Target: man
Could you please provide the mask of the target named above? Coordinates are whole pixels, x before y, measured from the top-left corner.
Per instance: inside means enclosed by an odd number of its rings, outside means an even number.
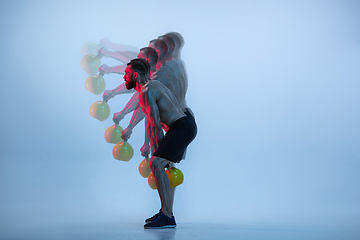
[[[109,58],[109,57],[119,61],[123,63],[125,63],[132,59],[136,57],[137,53],[138,52],[126,51],[111,51],[104,47],[102,47],[102,48],[98,50],[98,54],[97,57],[100,58],[104,57]]]
[[[120,54],[123,54],[123,57],[129,57],[129,55],[134,54],[136,55],[137,54],[139,50],[137,47],[121,44],[119,44],[111,42],[109,38],[106,37],[100,40],[100,45],[105,48],[104,49],[108,48],[112,49]],[[104,56],[107,57],[112,57],[111,55],[109,56]],[[118,55],[116,56],[120,57],[122,56]],[[126,59],[122,59],[123,62]],[[115,58],[119,60],[121,59]],[[101,56],[102,55],[98,56],[101,57]]]
[[[159,69],[165,60],[165,56],[167,55],[167,47],[165,41],[159,40],[151,44],[147,47],[141,48],[136,58],[143,58],[149,61],[151,68],[151,73],[152,73]],[[103,94],[103,101],[107,101],[117,95],[127,93],[134,93],[134,91],[129,91],[125,89],[125,85],[122,84],[112,90],[105,90]],[[114,73],[123,74],[126,67],[126,64],[110,67],[105,64],[103,64],[99,69],[100,74],[104,75],[105,74]],[[157,48],[155,49],[150,46],[155,46],[156,44]],[[119,118],[118,121],[119,121],[123,118]],[[99,52],[100,55],[101,48]],[[129,59],[127,62],[131,60]]]
[[[197,129],[195,121],[193,117],[184,113],[177,99],[165,85],[158,81],[148,81],[147,75],[149,67],[143,59],[133,59],[127,66],[124,77],[127,89],[135,89],[139,94],[139,101],[143,112],[145,113],[148,124],[147,132],[150,139],[150,144],[153,154],[150,161],[150,166],[154,175],[161,203],[161,209],[154,220],[144,225],[145,229],[154,228],[171,228],[176,227],[175,217],[172,215],[173,201],[173,194],[170,188],[170,183],[166,173],[165,168],[171,164],[180,162],[187,147],[196,136]],[[167,130],[165,137],[163,136],[162,126]]]
[[[156,67],[158,71],[164,63],[168,60],[168,50],[169,52],[168,46],[165,41],[164,41],[160,39],[154,39],[149,42],[149,46],[148,47],[155,49],[159,56],[157,65]]]
[[[182,109],[186,115],[193,115],[192,111],[188,106],[185,98],[187,90],[188,84],[185,68],[184,64],[180,58],[180,52],[183,46],[183,40],[182,36],[178,33],[172,32],[161,36],[157,39],[150,41],[149,46],[152,46],[162,57],[161,59],[162,63],[156,72],[152,74],[151,79],[159,81],[165,85],[173,94],[179,102]],[[126,140],[130,138],[132,130],[141,119],[143,115],[140,113],[135,111],[131,120],[127,128],[123,130],[122,138]],[[142,156],[146,156],[149,146],[147,146],[147,139],[145,139],[145,142],[141,149]],[[136,110],[141,112],[141,107]]]
[[[113,120],[117,125],[126,115],[134,110],[138,101],[138,94],[133,90],[127,90],[124,83],[114,89],[110,90],[105,90],[103,94],[103,100],[107,102],[110,99],[116,96],[116,95],[128,93],[133,93],[133,95],[121,112],[114,113]],[[141,48],[136,58],[142,58],[146,59],[149,63],[151,67],[150,68],[150,74],[156,71],[156,67],[158,60],[158,55],[156,51],[152,48],[148,47],[143,47],[145,48]],[[100,73],[104,72],[108,73],[112,72],[123,73],[127,65],[121,65],[114,67],[110,67],[104,68],[104,65],[100,67]],[[118,70],[114,70],[115,67]]]
[[[130,138],[133,129],[145,116],[141,109],[140,105],[138,102],[138,94],[133,90],[127,90],[124,83],[112,90],[106,90],[103,94],[103,100],[107,101],[117,95],[127,93],[134,93],[133,95],[122,111],[114,113],[113,120],[116,125],[130,112],[134,111],[130,122],[127,127],[123,130],[122,134],[122,138],[126,141]],[[164,63],[166,62],[168,54],[168,48],[166,42],[160,39],[155,39],[150,41],[149,47],[145,47],[141,49],[137,57],[146,59],[150,64],[150,74],[152,74],[156,71],[161,68]],[[109,67],[104,64],[99,68],[100,74],[111,73],[123,73],[127,65],[121,65],[113,67]],[[145,134],[145,140],[143,145],[140,150],[142,156],[147,157],[150,151],[147,134]],[[170,82],[169,78],[160,78],[166,81],[166,87]],[[100,55],[101,48],[99,52]]]
[[[184,63],[181,59],[180,54],[181,56],[181,49],[183,48],[184,42],[183,38],[180,33],[175,32],[171,32],[159,37],[159,38],[165,41],[169,47],[169,53],[168,60],[164,66],[163,64],[163,71],[158,71],[159,76],[163,72],[173,72],[178,80],[173,82],[177,84],[176,87],[178,96],[177,96],[180,102],[181,107],[183,108],[186,113],[192,114],[191,110],[187,105],[185,96],[186,96],[188,85],[188,81]]]

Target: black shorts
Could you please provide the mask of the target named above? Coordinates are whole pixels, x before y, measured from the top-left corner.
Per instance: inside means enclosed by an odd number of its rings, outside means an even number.
[[[186,116],[183,117],[174,122],[166,133],[164,139],[160,142],[159,146],[152,156],[160,157],[175,163],[177,163],[181,161],[185,155],[186,150],[188,145],[192,142],[195,137],[197,133],[197,128],[195,120],[193,116],[189,112],[185,112]]]

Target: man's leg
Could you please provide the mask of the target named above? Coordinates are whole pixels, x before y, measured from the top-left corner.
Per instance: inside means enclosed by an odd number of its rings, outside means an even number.
[[[172,205],[171,209],[173,212],[173,208],[174,196],[176,187],[172,187],[174,188],[170,188],[170,197],[169,201],[171,201],[171,207]],[[173,167],[176,165],[172,162],[171,161],[169,166],[171,167]],[[171,213],[172,215],[172,212]]]
[[[172,211],[174,195],[174,189],[170,189],[170,182],[165,170],[165,167],[171,162],[165,159],[153,156],[150,162],[150,166],[154,175],[161,203],[161,208],[163,213],[167,216],[171,218],[172,216]]]

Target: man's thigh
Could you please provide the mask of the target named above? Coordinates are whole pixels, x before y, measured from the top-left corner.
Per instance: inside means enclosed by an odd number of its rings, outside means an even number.
[[[169,167],[173,167],[174,165],[174,163],[166,159],[154,156],[153,156],[150,161],[150,165],[152,169],[154,167],[162,168]]]

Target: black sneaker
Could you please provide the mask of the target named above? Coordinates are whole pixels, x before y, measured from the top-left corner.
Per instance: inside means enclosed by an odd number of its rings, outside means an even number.
[[[174,216],[171,217],[173,218],[168,217],[160,211],[158,214],[159,214],[157,218],[151,222],[144,225],[144,228],[147,229],[154,229],[171,228],[175,228],[176,226],[176,224]]]
[[[149,223],[156,219],[159,215],[161,211],[161,208],[158,213],[157,213],[151,217],[145,220],[145,223]]]
[[[157,213],[151,217],[145,220],[145,223],[149,223],[156,219],[159,215],[161,211],[161,208],[158,213]],[[172,212],[171,214],[173,214]]]

